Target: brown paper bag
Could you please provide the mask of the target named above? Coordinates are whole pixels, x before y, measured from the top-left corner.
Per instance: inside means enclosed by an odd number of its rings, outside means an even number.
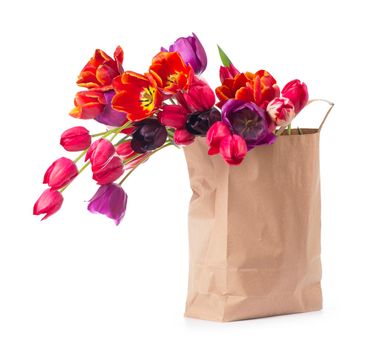
[[[184,149],[188,166],[191,186],[193,193],[189,209],[189,238],[190,260],[189,282],[185,316],[216,321],[230,321],[318,310],[322,308],[320,245],[320,190],[319,145],[320,129],[303,129],[303,135],[296,134],[279,136],[274,145],[258,147],[250,152],[240,166],[228,166],[220,156],[208,156],[205,138],[197,138],[193,144]]]

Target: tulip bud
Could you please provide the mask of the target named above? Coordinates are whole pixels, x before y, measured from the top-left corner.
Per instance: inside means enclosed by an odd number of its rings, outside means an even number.
[[[48,185],[52,189],[57,190],[64,187],[68,184],[78,175],[78,171],[75,163],[71,160],[67,158],[63,157],[58,159],[54,162],[51,165],[47,170],[44,176],[43,183]]]
[[[188,113],[186,109],[180,105],[165,105],[162,111],[158,113],[158,119],[162,125],[163,125],[177,129],[182,129],[184,126],[187,119],[187,115]]]
[[[223,83],[225,79],[233,79],[236,75],[240,73],[234,66],[233,64],[229,64],[231,65],[227,67],[221,66],[220,69],[220,79],[221,83]]]
[[[121,186],[112,183],[110,184],[102,185],[97,191],[93,197],[89,200],[88,210],[92,213],[97,213],[105,215],[111,219],[115,220],[116,225],[118,225],[124,217],[127,203],[127,195]]]
[[[268,105],[267,108],[267,112],[274,124],[278,126],[285,126],[289,125],[295,116],[295,112],[293,103],[289,99],[284,97],[283,97],[273,99]]]
[[[241,163],[245,156],[247,152],[247,145],[245,141],[241,136],[235,134],[226,136],[221,140],[220,147],[220,153],[226,162],[231,165],[237,165]]]
[[[122,161],[119,157],[115,156],[107,163],[101,168],[97,171],[93,171],[93,178],[99,185],[103,185],[111,183],[118,179],[123,173],[124,169]]]
[[[33,210],[33,215],[37,215],[46,214],[42,219],[43,220],[47,219],[47,218],[55,213],[61,208],[63,201],[63,196],[59,191],[51,189],[46,189],[38,199],[34,205]]]
[[[224,123],[220,121],[218,121],[211,126],[207,133],[206,140],[209,147],[208,154],[211,155],[218,154],[220,150],[220,144],[223,138],[229,135],[231,135],[231,132],[228,126]]]
[[[62,133],[60,141],[60,145],[66,150],[71,152],[84,150],[90,146],[91,142],[91,137],[88,130],[81,126],[73,127],[67,130]]]
[[[195,136],[186,130],[184,129],[178,129],[180,130],[176,130],[174,134],[174,141],[176,145],[188,145],[194,142]]]
[[[282,96],[287,98],[290,99],[294,106],[295,110],[295,114],[298,114],[304,107],[307,103],[309,98],[308,91],[306,84],[297,79],[295,79],[286,84],[284,88],[282,90]]]
[[[169,46],[169,52],[178,52],[186,64],[191,66],[196,74],[200,74],[206,69],[207,63],[207,57],[204,49],[201,43],[197,37],[193,32],[191,36],[184,38],[182,37],[176,40],[173,45]],[[161,51],[167,51],[162,48]]]
[[[101,138],[94,142],[89,148],[84,161],[90,160],[92,167],[93,172],[96,172],[109,162],[115,153],[115,149],[112,143],[105,139]]]
[[[214,106],[215,102],[215,95],[213,91],[207,83],[195,76],[193,80],[187,93],[184,94],[184,98],[188,106],[190,106],[191,110],[196,111],[204,111],[210,109]]]
[[[142,121],[141,121],[136,124],[136,129],[132,136],[131,146],[134,151],[138,153],[144,153],[153,150],[162,146],[165,142],[167,138],[167,133],[166,129],[158,120],[154,119],[147,119]]]

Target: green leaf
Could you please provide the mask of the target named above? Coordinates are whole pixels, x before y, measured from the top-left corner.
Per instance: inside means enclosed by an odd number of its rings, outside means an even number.
[[[219,45],[217,45],[219,53],[222,63],[225,67],[229,67],[231,64],[231,62],[229,58],[222,49]]]

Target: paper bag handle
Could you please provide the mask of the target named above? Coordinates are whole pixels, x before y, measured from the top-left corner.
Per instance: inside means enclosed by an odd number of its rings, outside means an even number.
[[[319,133],[320,132],[328,116],[333,108],[335,104],[334,103],[324,99],[313,99],[309,101],[308,101],[307,105],[313,102],[324,102],[328,104],[329,104],[329,108],[326,113],[318,129]]]

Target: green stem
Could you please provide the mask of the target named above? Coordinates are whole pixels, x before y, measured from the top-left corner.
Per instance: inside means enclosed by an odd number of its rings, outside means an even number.
[[[130,163],[136,159],[142,156],[142,154],[137,153],[137,154],[133,156],[128,158],[127,160],[122,163],[125,165],[126,165]]]
[[[127,139],[131,136],[127,135],[125,136],[118,141],[118,142],[114,144],[115,147],[118,146],[127,140]]]
[[[103,132],[95,134],[89,135],[92,137],[97,137],[103,135],[107,133],[107,131],[106,131],[104,132]]]
[[[114,135],[110,138],[110,142],[112,142],[120,132],[124,129],[125,129],[130,126],[132,122],[130,121],[126,123],[122,126],[118,128],[117,129],[114,133]]]
[[[80,153],[78,157],[74,160],[74,163],[77,163],[87,152],[88,148],[86,149]]]
[[[149,159],[150,157],[159,151],[171,145],[173,145],[169,142],[168,142],[161,147],[150,153],[148,157],[146,157],[143,161],[139,163],[127,173],[119,183],[120,187],[124,182],[138,167],[139,166]]]
[[[288,135],[291,135],[291,122],[288,126]]]

